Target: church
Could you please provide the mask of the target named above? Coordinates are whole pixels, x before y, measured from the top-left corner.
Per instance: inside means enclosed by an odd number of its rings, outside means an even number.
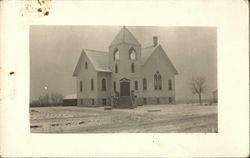
[[[159,42],[157,36],[152,37],[152,45],[143,48],[139,42],[129,30],[127,27],[122,27],[109,46],[108,52],[96,50],[83,49],[81,53],[72,76],[76,77],[77,101],[77,106],[111,106],[115,108],[133,108],[137,106],[149,104],[175,104],[175,77],[178,73],[176,69]]]

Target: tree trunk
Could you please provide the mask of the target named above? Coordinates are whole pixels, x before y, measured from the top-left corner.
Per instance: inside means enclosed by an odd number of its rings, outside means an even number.
[[[202,104],[201,99],[201,93],[197,94],[199,95],[199,104],[201,105]]]

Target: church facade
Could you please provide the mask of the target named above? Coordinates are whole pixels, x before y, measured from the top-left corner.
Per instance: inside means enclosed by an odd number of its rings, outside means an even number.
[[[141,45],[129,30],[125,27],[123,27],[110,44],[108,52],[99,51],[95,50],[83,49],[81,53],[73,74],[76,78],[77,100],[77,106],[106,106],[111,105],[118,108],[121,107],[135,107],[139,105],[152,104],[171,104],[175,103],[175,77],[178,73],[162,47],[158,42],[158,38],[154,35],[152,45],[144,48]]]

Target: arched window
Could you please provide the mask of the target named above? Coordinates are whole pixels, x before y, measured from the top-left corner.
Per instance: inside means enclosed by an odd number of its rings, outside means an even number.
[[[138,81],[136,79],[135,84],[135,90],[138,90]]]
[[[172,81],[170,80],[168,80],[168,89],[171,90],[172,90]]]
[[[119,65],[115,64],[115,73],[118,73],[118,66]]]
[[[162,88],[162,78],[160,74],[158,76],[158,87],[160,91]]]
[[[119,60],[119,50],[116,48],[113,54],[113,60]]]
[[[114,80],[113,85],[114,91],[116,91],[116,82]]]
[[[154,77],[154,89],[157,90],[158,86],[157,85],[158,81],[157,80],[157,74],[155,74]]]
[[[83,88],[83,84],[81,80],[80,82],[80,92],[82,92]]]
[[[147,90],[147,81],[145,77],[143,80],[143,90]]]
[[[105,91],[106,91],[106,81],[103,77],[102,82],[102,90]]]
[[[131,65],[131,72],[134,73],[135,71],[135,66],[133,62]]]
[[[85,62],[85,69],[88,69],[88,64],[89,63]]]
[[[91,79],[91,90],[94,90],[94,81],[95,80]]]
[[[131,60],[135,60],[136,58],[136,52],[134,48],[132,48],[134,47],[130,48],[129,53],[129,59]]]

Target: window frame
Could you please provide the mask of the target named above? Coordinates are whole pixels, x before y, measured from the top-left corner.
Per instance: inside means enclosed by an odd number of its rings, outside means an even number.
[[[131,73],[135,73],[135,64],[133,63],[131,63]]]
[[[92,77],[91,82],[91,91],[95,90],[94,89],[94,79]]]
[[[101,82],[102,84],[102,91],[106,91],[107,87],[106,89],[106,79],[104,77]]]
[[[80,80],[80,86],[79,84],[80,88],[80,92],[83,92],[83,82],[84,81]]]
[[[135,80],[135,90],[138,90],[138,82],[139,81]]]
[[[145,78],[143,78],[143,90],[147,90],[147,79]]]
[[[137,58],[137,54],[136,51],[132,46],[129,50],[129,60],[134,60],[138,59]],[[135,58],[133,59],[131,57],[131,56],[134,51]]]
[[[116,47],[113,53],[113,61],[119,60],[120,58],[120,53],[118,49]],[[116,54],[118,53],[118,58],[116,58]]]

